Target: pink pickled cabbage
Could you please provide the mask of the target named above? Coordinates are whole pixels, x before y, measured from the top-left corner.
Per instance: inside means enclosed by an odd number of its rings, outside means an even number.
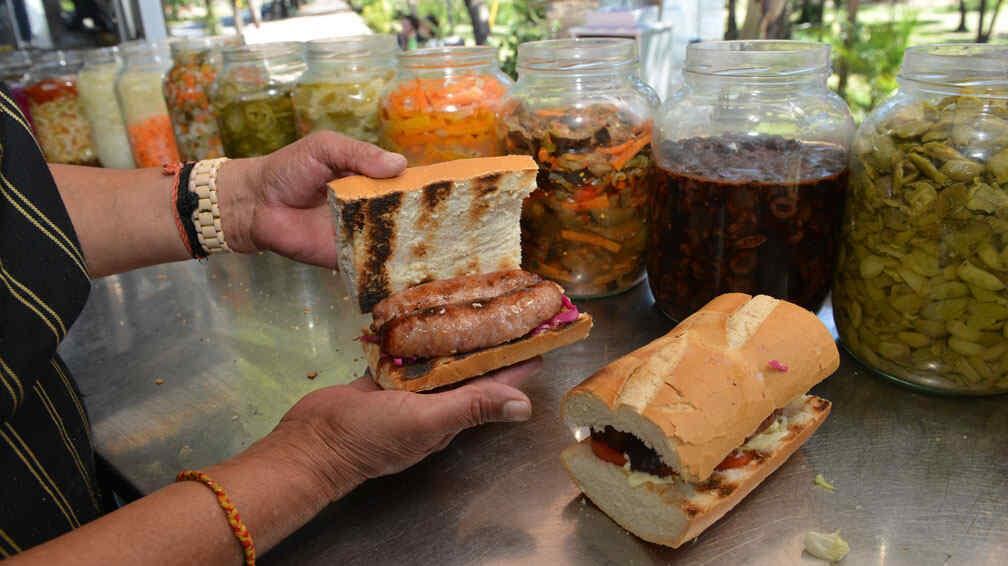
[[[789,369],[787,365],[775,359],[773,359],[768,361],[767,365],[772,369],[783,372],[787,372]]]
[[[580,313],[577,308],[566,295],[562,295],[562,307],[560,311],[549,320],[535,328],[530,334],[532,336],[537,336],[549,330],[554,330],[571,323],[579,319]]]

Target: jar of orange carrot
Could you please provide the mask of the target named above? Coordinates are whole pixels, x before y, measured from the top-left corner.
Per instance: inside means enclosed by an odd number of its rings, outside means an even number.
[[[116,88],[135,162],[138,167],[158,167],[166,163],[178,162],[180,158],[162,88],[162,80],[171,63],[168,45],[163,42],[131,44],[124,49],[125,64],[117,79]]]
[[[399,74],[387,89],[380,106],[380,140],[386,149],[404,154],[411,165],[422,165],[464,158],[504,155],[504,148],[499,133],[499,120],[503,104],[514,83],[499,69],[495,48],[487,46],[421,49],[401,54]]]

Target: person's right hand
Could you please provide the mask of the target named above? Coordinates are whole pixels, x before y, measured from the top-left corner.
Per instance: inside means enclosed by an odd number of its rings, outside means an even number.
[[[328,387],[306,395],[283,418],[277,428],[299,431],[287,438],[298,438],[299,448],[332,485],[335,493],[343,493],[367,479],[395,473],[415,464],[430,454],[444,448],[462,430],[490,422],[525,421],[531,416],[531,404],[527,396],[515,387],[540,369],[541,359],[535,359],[480,377],[454,389],[438,393],[424,394],[380,390],[369,377],[360,378],[348,385]]]

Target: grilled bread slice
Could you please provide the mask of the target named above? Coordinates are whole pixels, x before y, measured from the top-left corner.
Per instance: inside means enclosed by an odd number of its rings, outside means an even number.
[[[458,276],[521,268],[520,217],[522,202],[536,187],[537,164],[528,155],[458,160],[434,165],[409,168],[403,175],[390,179],[372,179],[361,176],[346,177],[330,183],[330,202],[333,208],[339,247],[338,265],[361,312],[366,313],[382,299],[391,294],[424,282]]]

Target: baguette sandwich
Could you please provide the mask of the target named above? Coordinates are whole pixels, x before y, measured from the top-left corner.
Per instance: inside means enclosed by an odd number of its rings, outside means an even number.
[[[603,511],[629,531],[650,542],[676,547],[695,537],[730,510],[803,444],[828,416],[830,402],[805,392],[837,369],[840,357],[830,333],[814,314],[798,306],[766,296],[727,294],[716,298],[664,336],[602,368],[566,395],[561,406],[568,425],[586,432],[586,438],[562,452],[563,463],[576,485]]]
[[[509,156],[460,160],[409,169],[398,178],[378,180],[354,176],[331,182],[330,198],[340,239],[339,266],[361,312],[373,314],[373,321],[361,337],[372,377],[382,388],[421,391],[438,388],[537,356],[586,337],[593,323],[590,316],[577,310],[558,285],[521,270],[520,217],[523,200],[536,188],[537,164],[528,156]]]

